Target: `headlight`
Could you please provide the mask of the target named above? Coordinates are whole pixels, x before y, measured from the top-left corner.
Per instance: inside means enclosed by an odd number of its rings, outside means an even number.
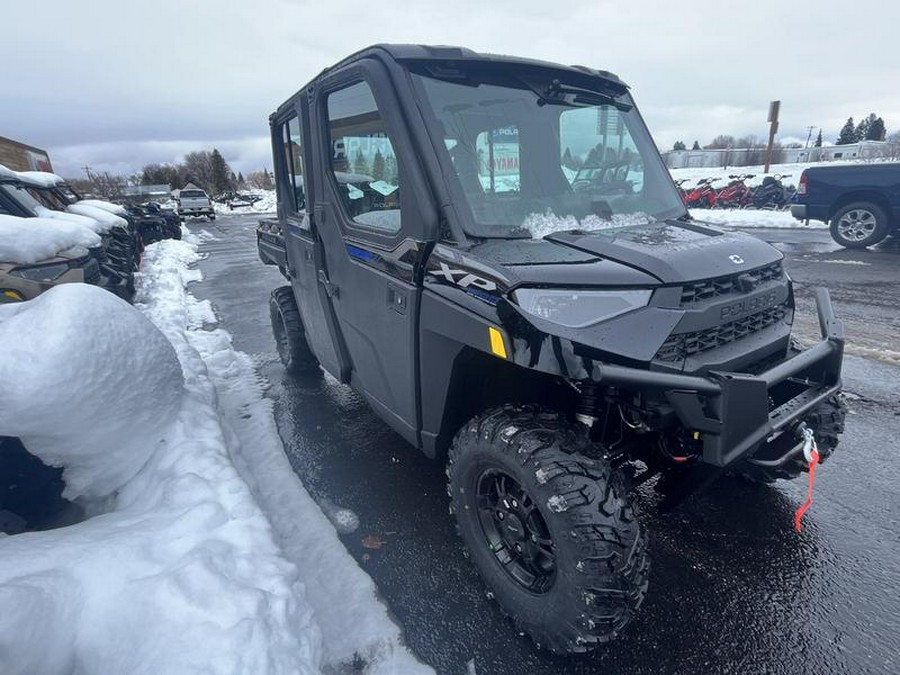
[[[58,278],[67,272],[69,268],[67,264],[63,263],[59,263],[42,266],[21,267],[11,270],[8,274],[36,282],[51,282]]]
[[[592,291],[524,288],[514,291],[513,297],[516,302],[525,312],[570,328],[583,328],[647,305],[651,296],[651,290]]]

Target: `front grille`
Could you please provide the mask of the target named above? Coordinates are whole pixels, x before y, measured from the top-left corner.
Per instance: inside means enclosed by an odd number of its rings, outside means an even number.
[[[782,320],[788,312],[788,304],[784,304],[764,310],[716,327],[695,332],[672,335],[665,341],[656,354],[656,360],[669,362],[676,361],[728,344],[762,330]]]
[[[745,272],[687,284],[682,287],[681,302],[682,306],[693,304],[717,297],[738,293],[746,293],[763,283],[781,278],[783,274],[782,262],[778,261],[769,265]]]

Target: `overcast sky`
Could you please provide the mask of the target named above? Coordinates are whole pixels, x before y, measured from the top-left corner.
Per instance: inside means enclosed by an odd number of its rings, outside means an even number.
[[[677,140],[707,142],[718,133],[765,136],[768,101],[782,99],[780,140],[806,139],[809,124],[823,129],[824,138],[833,140],[846,118],[875,112],[884,118],[889,132],[900,129],[900,60],[896,47],[900,34],[900,2],[856,4],[831,0],[707,2],[653,0],[408,0],[404,2],[328,0],[143,0],[49,0],[3,3],[0,60],[4,65],[0,102],[0,134],[49,150],[56,172],[78,178],[84,165],[117,173],[132,173],[148,162],[177,162],[189,150],[219,148],[236,172],[271,167],[267,115],[320,70],[361,47],[382,41],[448,44],[611,70],[627,81],[658,144],[667,149]]]

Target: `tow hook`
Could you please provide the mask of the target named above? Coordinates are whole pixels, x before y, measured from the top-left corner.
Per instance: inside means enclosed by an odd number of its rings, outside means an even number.
[[[802,525],[801,523],[803,516],[811,506],[813,501],[813,491],[815,480],[815,472],[820,459],[813,431],[804,422],[798,429],[803,438],[803,453],[809,468],[809,481],[806,501],[795,511],[794,522],[795,528],[797,532],[802,532]]]

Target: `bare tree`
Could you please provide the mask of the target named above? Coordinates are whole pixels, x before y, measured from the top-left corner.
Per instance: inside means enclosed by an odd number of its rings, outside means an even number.
[[[252,172],[247,175],[246,180],[247,183],[250,187],[258,189],[274,189],[274,184],[271,174],[265,169],[264,170]]]
[[[128,178],[114,175],[108,172],[96,172],[87,167],[85,169],[86,179],[72,183],[76,189],[84,193],[110,200],[116,199],[122,195],[123,187],[128,184]]]
[[[207,151],[197,151],[186,154],[183,164],[185,175],[185,182],[191,182],[209,192],[212,191],[213,183],[213,168],[212,153]],[[182,184],[177,187],[185,186]]]

